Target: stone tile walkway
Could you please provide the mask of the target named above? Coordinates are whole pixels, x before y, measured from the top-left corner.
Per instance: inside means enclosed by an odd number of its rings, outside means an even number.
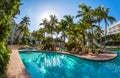
[[[25,69],[25,68],[21,60],[20,59],[19,55],[18,50],[13,49],[11,55],[10,54],[10,59],[9,63],[7,67],[7,77],[10,78],[31,78]]]

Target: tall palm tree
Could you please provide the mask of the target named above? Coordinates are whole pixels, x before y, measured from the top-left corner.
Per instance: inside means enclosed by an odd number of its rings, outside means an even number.
[[[51,37],[52,39],[52,34],[54,29],[57,27],[58,21],[58,20],[55,15],[50,15],[50,23],[49,21],[50,25],[50,29]]]
[[[46,33],[45,28],[40,28],[38,31],[38,36],[39,34],[38,39],[39,40],[42,42],[40,43],[44,43],[45,37],[45,31]]]
[[[78,11],[78,15],[75,17],[78,18],[78,17],[82,18],[82,21],[83,19],[86,23],[89,30],[90,39],[89,37],[90,48],[94,49],[93,48],[93,38],[92,37],[93,31],[92,27],[94,26],[92,26],[94,22],[95,24],[95,21],[93,13],[93,8],[92,10],[90,6],[86,6],[85,4],[81,4],[80,3],[79,8],[82,10]],[[81,19],[80,20],[81,22]]]
[[[107,36],[106,38],[107,35],[107,27],[109,24],[109,22],[112,23],[117,20],[113,17],[108,15],[109,11],[109,8],[106,8],[102,7],[102,9],[104,16],[103,14],[103,18],[105,25],[105,39],[104,43],[107,39],[106,40]],[[105,46],[104,44],[104,48],[107,48]]]
[[[102,41],[101,36],[101,32],[100,28],[101,28],[100,24],[103,18],[104,12],[103,14],[102,8],[104,8],[100,5],[94,10],[94,14],[98,23],[98,27],[99,31],[98,29],[99,33],[99,38],[100,42],[99,40],[100,46],[101,49]]]
[[[43,42],[43,41],[45,38],[45,33],[44,35],[45,31],[45,28],[40,28],[39,30],[35,31],[32,32],[32,37],[37,41]]]
[[[28,27],[30,24],[29,25],[30,19],[30,18],[26,16],[24,17],[23,17],[21,22],[19,23],[19,27],[18,28],[19,34],[17,38],[19,38],[17,40],[25,36],[29,37],[30,35],[30,33]]]
[[[69,15],[65,15],[64,18],[64,19],[66,22],[69,30],[70,29],[74,26],[74,20],[73,22],[74,16]]]
[[[42,25],[43,25],[45,29],[44,35],[45,37],[45,33],[50,33],[50,28],[49,21],[45,18],[41,21],[43,22],[39,24]]]
[[[54,29],[55,35],[56,33],[56,37],[57,39],[60,32],[61,32],[60,25],[58,24]]]
[[[81,33],[83,40],[82,38],[82,43],[84,47],[86,44],[86,40],[85,35],[87,35],[87,30],[88,26],[86,22],[83,20],[77,24],[77,26],[79,30],[80,31],[78,31],[80,35]]]
[[[104,31],[98,26],[95,27],[93,33],[94,31],[93,35],[93,39],[94,37],[95,45],[96,43],[98,48],[99,46],[98,44],[101,44],[100,41],[101,38],[99,37],[105,33],[103,33]],[[100,49],[101,49],[101,45],[100,45]]]
[[[30,23],[30,18],[26,16],[22,18],[22,20],[19,25],[19,30],[22,35],[25,35],[23,34],[28,35],[29,35],[29,31],[28,26],[30,25],[29,21]]]
[[[75,25],[71,28],[72,29],[66,32],[66,33],[69,39],[69,41],[72,41],[78,44],[82,42],[81,40],[83,37],[82,38],[82,33],[80,32],[81,30],[79,26],[80,25]]]
[[[66,29],[67,32],[72,31],[75,25],[73,20],[74,18],[74,16],[69,15],[65,15],[64,18],[64,22],[65,20],[67,27],[67,31]]]
[[[63,19],[59,22],[60,30],[62,32],[62,36],[64,39],[64,43],[65,41],[66,35],[65,31],[66,32],[68,27],[67,26],[67,22]]]
[[[47,33],[50,33],[52,38],[52,34],[54,29],[57,25],[58,21],[55,15],[50,15],[50,20],[48,21],[49,20],[45,18],[45,20],[44,18],[42,23],[40,23],[40,25],[44,25],[44,28],[46,28]]]

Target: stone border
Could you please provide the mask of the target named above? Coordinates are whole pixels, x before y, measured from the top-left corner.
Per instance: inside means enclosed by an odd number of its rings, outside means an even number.
[[[94,61],[106,61],[111,60],[117,57],[117,53],[105,52],[106,53],[101,53],[97,55],[93,54],[92,56],[91,54],[81,55],[80,58],[81,58]]]
[[[66,54],[78,57],[78,58],[90,60],[95,61],[107,61],[113,59],[117,57],[117,53],[113,52],[105,52],[95,55],[97,54],[85,54],[81,55],[77,54],[73,54],[68,52],[64,52],[52,51],[45,51],[40,50],[36,51],[31,51],[34,52],[54,52],[64,54]],[[30,51],[26,51],[27,52],[32,52]],[[24,51],[20,51],[20,52],[24,52]]]
[[[77,54],[72,54],[68,52],[56,52],[58,53],[62,53],[75,56],[79,58],[84,59],[95,61],[107,61],[115,58],[116,56],[117,58],[117,53],[111,52],[106,52],[102,53],[95,55],[97,54],[85,54],[81,55]]]

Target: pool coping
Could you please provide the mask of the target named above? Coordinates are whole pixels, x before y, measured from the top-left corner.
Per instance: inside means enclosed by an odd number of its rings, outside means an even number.
[[[79,58],[93,61],[106,61],[111,60],[117,57],[117,53],[109,51],[108,53],[107,51],[99,54],[85,54],[81,55],[77,54],[73,54],[68,52],[63,52],[59,51],[61,52],[57,51],[47,51],[43,50],[33,51],[29,51],[27,50],[26,52],[54,52],[64,54],[66,54],[78,57]],[[18,51],[20,52],[24,52],[25,51]],[[107,58],[106,59],[106,57],[107,57]]]

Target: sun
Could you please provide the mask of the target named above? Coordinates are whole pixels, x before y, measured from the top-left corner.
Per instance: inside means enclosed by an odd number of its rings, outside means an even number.
[[[52,11],[46,11],[41,14],[41,18],[44,19],[46,18],[49,22],[50,20],[50,15],[53,15],[56,14],[54,15],[58,14]]]
[[[50,21],[50,15],[52,14],[48,13],[45,13],[42,15],[42,19],[46,19],[45,18],[49,21]]]

